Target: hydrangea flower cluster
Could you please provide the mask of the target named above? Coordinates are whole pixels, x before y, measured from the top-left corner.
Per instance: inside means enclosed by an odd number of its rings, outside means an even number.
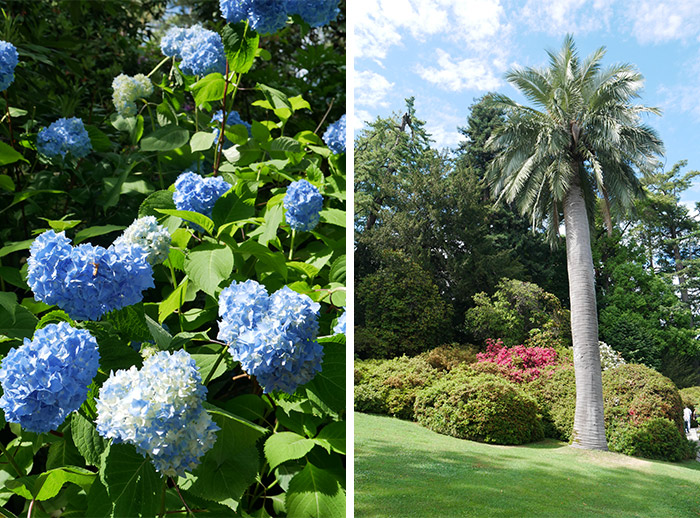
[[[335,154],[340,154],[346,152],[346,115],[344,115],[335,122],[329,125],[323,136],[323,140],[331,151]]]
[[[311,300],[308,296],[297,293],[285,286],[268,297],[266,289],[252,279],[240,284],[234,282],[220,293],[219,303],[220,329],[218,337],[229,345],[229,350],[234,360],[240,362],[242,369],[257,378],[265,393],[277,390],[290,394],[294,393],[297,387],[311,381],[317,372],[321,371],[323,348],[317,341],[319,304]]]
[[[205,215],[211,217],[214,206],[217,200],[232,187],[222,177],[211,177],[205,178],[194,172],[188,170],[179,175],[175,183],[175,191],[173,195],[173,199],[177,209],[197,212]],[[197,224],[191,224],[198,230],[203,230]]]
[[[332,329],[335,334],[346,334],[346,321],[347,311],[344,310],[340,317],[337,320],[336,326]]]
[[[286,26],[287,17],[286,0],[220,0],[220,7],[222,15],[228,22],[235,23],[241,21],[247,20],[251,28],[261,34],[269,34],[274,33]]]
[[[233,110],[228,114],[226,124],[227,126],[242,125],[247,129],[249,137],[251,134],[252,125],[241,118],[240,114],[237,111]],[[222,110],[219,110],[212,115],[211,125],[215,126],[213,133],[215,136],[214,141],[218,142],[219,135],[223,114]],[[232,145],[228,138],[224,137],[224,149],[227,149]]]
[[[123,74],[118,75],[120,76],[115,77],[112,84],[113,92],[113,101],[117,113],[125,117],[135,116],[137,112],[136,100],[150,96],[153,92],[153,86],[149,78],[142,74],[138,74],[133,77]]]
[[[200,374],[192,357],[182,349],[173,353],[162,351],[147,358],[140,370],[133,366],[128,370],[113,372],[103,385],[96,403],[98,416],[96,420],[97,430],[100,435],[117,443],[124,442],[133,444],[142,455],[150,457],[157,471],[166,477],[184,476],[186,471],[193,469],[199,464],[201,458],[214,444],[218,427],[202,406],[207,390],[202,383]]]
[[[97,342],[88,331],[75,329],[65,322],[50,324],[36,331],[32,340],[25,338],[22,346],[12,349],[3,360],[0,369],[0,382],[3,390],[0,405],[8,422],[19,423],[24,429],[37,433],[47,432],[60,426],[68,415],[79,408],[87,397],[88,387],[99,368],[99,355]]]
[[[140,246],[134,245],[118,250],[85,244],[73,248],[63,232],[57,234],[52,229],[37,237],[30,249],[27,281],[34,293],[36,299],[52,305],[57,305],[76,320],[96,320],[106,313],[141,301],[143,290],[154,286],[152,267],[146,260],[147,254]]]
[[[14,80],[14,70],[18,63],[18,54],[14,45],[8,42],[0,41],[0,91],[6,90]]]
[[[320,214],[323,204],[323,198],[318,189],[306,180],[300,180],[291,183],[288,187],[283,201],[283,205],[286,210],[286,218],[287,222],[293,230],[308,231],[316,227],[320,219]]]
[[[559,365],[560,363],[556,350],[549,347],[528,347],[521,345],[508,348],[504,346],[502,340],[486,339],[487,346],[486,352],[477,354],[477,363],[489,362],[498,365],[505,377],[516,383],[531,381],[539,377],[542,373],[544,368]]]
[[[603,341],[599,341],[599,346],[601,365],[603,371],[617,367],[626,364],[623,356],[609,345]]]
[[[187,28],[171,28],[164,36],[161,41],[161,49],[164,55],[181,60],[180,68],[186,75],[205,75],[215,72],[225,73],[226,60],[222,40],[218,33],[205,29],[200,24]]]
[[[317,27],[326,25],[337,18],[340,11],[338,8],[338,0],[286,0],[287,10],[289,14],[297,14],[312,27]]]
[[[92,149],[92,145],[88,134],[81,119],[75,117],[71,118],[61,118],[51,124],[48,128],[44,128],[39,131],[37,138],[37,148],[40,153],[51,158],[58,156],[64,157],[69,153],[76,158],[81,158],[87,155]]]
[[[162,263],[169,255],[171,240],[171,235],[165,228],[157,223],[157,219],[153,216],[147,216],[135,220],[113,243],[114,249],[118,251],[124,248],[128,248],[133,245],[137,245],[147,253],[146,259],[149,264],[153,265]]]

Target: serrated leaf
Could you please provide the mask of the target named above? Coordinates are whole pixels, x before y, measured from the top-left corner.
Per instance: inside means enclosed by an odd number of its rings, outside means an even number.
[[[345,518],[345,494],[336,478],[328,471],[319,468],[308,462],[301,472],[294,476],[290,482],[285,501],[287,512],[287,518]]]
[[[335,451],[343,455],[346,455],[346,425],[345,421],[336,421],[325,426],[314,439],[317,443],[325,442]]]
[[[287,262],[287,266],[296,270],[300,272],[304,275],[308,277],[310,282],[319,273],[318,269],[312,265],[306,263],[291,261],[292,262]]]
[[[93,148],[95,151],[102,152],[109,152],[112,148],[112,143],[107,135],[98,128],[89,124],[85,124],[84,126],[87,132]]]
[[[144,305],[140,303],[125,307],[119,310],[112,311],[105,316],[104,320],[111,323],[120,335],[131,341],[143,342],[151,339],[151,335],[145,319]]]
[[[141,141],[141,149],[144,151],[158,151],[163,152],[177,149],[188,143],[189,139],[189,132],[184,128],[174,125],[168,125],[157,129],[152,133],[145,137]]]
[[[71,418],[71,433],[75,446],[80,454],[88,465],[100,466],[100,457],[106,449],[108,444],[98,433],[94,425],[80,413],[74,413]]]
[[[247,73],[252,66],[259,43],[259,35],[253,30],[249,26],[246,22],[240,22],[235,24],[230,23],[225,26],[222,31],[222,39],[227,60],[231,71],[241,73]]]
[[[329,278],[329,282],[335,282],[343,284],[346,282],[346,255],[342,255],[332,263],[330,270]]]
[[[214,228],[214,222],[208,217],[197,212],[184,210],[161,209],[155,208],[156,212],[170,216],[174,216],[195,224],[204,229],[204,231],[210,234]]]
[[[141,204],[139,208],[138,217],[153,216],[160,218],[163,215],[157,211],[157,209],[166,209],[175,210],[175,205],[173,199],[173,193],[166,190],[159,190],[149,195]]]
[[[0,258],[1,258],[14,252],[29,249],[34,241],[34,239],[31,239],[22,241],[9,243],[4,246],[0,250]]]
[[[184,303],[189,281],[188,277],[184,277],[180,284],[158,305],[158,318],[159,322],[163,322],[166,318],[174,312],[180,309]]]
[[[107,489],[112,506],[112,514],[116,516],[143,517],[152,518],[158,514],[160,507],[160,492],[162,484],[161,478],[157,473],[150,460],[137,453],[133,446],[122,444],[113,444],[103,453],[100,471],[100,478]]]
[[[25,162],[28,162],[21,153],[17,152],[14,148],[4,142],[0,142],[0,166],[9,164],[14,163],[21,160]]]
[[[307,454],[315,445],[314,441],[292,432],[280,432],[269,437],[265,443],[264,450],[267,459],[271,470],[284,462],[290,460],[295,460],[300,458]]]
[[[4,306],[0,306],[0,329],[3,335],[11,338],[20,339],[32,336],[39,320],[27,308],[15,303],[11,312]]]
[[[214,297],[219,284],[230,276],[233,270],[234,262],[233,254],[230,248],[224,244],[210,243],[205,242],[191,250],[185,259],[184,268],[190,280],[200,289],[206,293]]]
[[[268,147],[269,151],[279,151],[297,153],[302,151],[301,144],[296,140],[292,138],[283,136],[275,139],[271,141]]]
[[[42,329],[47,325],[51,323],[66,322],[74,327],[76,326],[75,322],[71,319],[69,315],[62,310],[53,310],[46,314],[41,317],[36,326],[36,329]]]
[[[255,204],[257,192],[257,185],[253,186],[247,182],[238,182],[234,188],[223,195],[216,203],[212,212],[212,218],[218,228],[227,223],[244,220],[253,216],[255,212]]]
[[[87,491],[97,475],[85,469],[74,466],[66,466],[64,467],[50,470],[42,474],[19,478],[11,481],[6,481],[6,487],[23,497],[29,500],[34,499],[38,501],[42,501],[52,498],[58,494],[64,484],[69,482],[80,486]]]
[[[216,371],[209,378],[209,375],[220,356],[217,354],[192,354],[191,356],[194,360],[200,373],[202,380],[211,379],[212,380],[225,373],[228,369],[225,361],[221,361],[217,366]]]
[[[325,209],[320,212],[320,221],[326,223],[336,225],[345,228],[346,226],[346,212],[338,209]]]
[[[172,341],[172,337],[169,332],[156,322],[147,315],[145,315],[145,319],[151,335],[156,345],[160,350],[164,350],[168,349]]]
[[[225,504],[235,510],[244,492],[255,480],[261,466],[261,460],[256,444],[258,440],[267,430],[215,407],[205,404],[219,428],[216,442],[211,450],[205,454],[200,465],[184,479],[180,478],[180,487],[206,499]]]
[[[224,76],[220,73],[211,73],[201,79],[191,87],[196,104],[199,106],[206,102],[223,100],[225,84]]]
[[[235,251],[237,253],[250,254],[267,266],[271,268],[278,273],[286,280],[288,273],[287,271],[286,260],[283,254],[274,252],[267,247],[262,245],[255,241],[249,239],[241,244]]]
[[[280,204],[271,207],[269,203],[266,211],[263,224],[260,228],[262,231],[258,238],[259,243],[266,246],[268,243],[276,238],[278,229],[284,218],[284,207]]]
[[[314,402],[326,406],[341,415],[345,410],[345,354],[344,335],[336,335],[329,338],[319,340],[324,349],[324,354],[321,371],[305,386],[308,397]]]

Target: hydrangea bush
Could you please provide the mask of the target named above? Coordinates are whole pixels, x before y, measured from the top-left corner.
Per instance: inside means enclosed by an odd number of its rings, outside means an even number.
[[[32,113],[33,106],[14,106],[15,88],[38,62],[17,63],[17,56],[33,58],[32,47],[0,45],[0,85],[8,84],[0,131],[0,209],[9,217],[0,224],[0,426],[3,430],[0,505],[16,516],[164,516],[169,515],[342,517],[345,509],[345,347],[346,183],[345,154],[334,143],[346,138],[325,122],[342,116],[344,95],[302,75],[304,52],[338,52],[323,26],[340,15],[337,2],[269,2],[221,2],[221,24],[166,28],[161,39],[145,44],[148,55],[111,77],[89,108],[68,100],[55,103],[56,113]],[[295,31],[305,38],[299,64],[292,66],[277,45]],[[295,79],[290,86],[265,82],[277,66]],[[344,72],[343,55],[329,61]]]

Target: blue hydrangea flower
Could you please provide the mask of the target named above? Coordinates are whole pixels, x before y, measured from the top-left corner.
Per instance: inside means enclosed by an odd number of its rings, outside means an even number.
[[[192,211],[211,217],[214,206],[217,200],[232,187],[222,177],[211,177],[205,178],[194,172],[188,170],[179,175],[175,183],[175,191],[173,195],[173,199],[177,209]],[[202,230],[200,226],[190,223],[198,230]]]
[[[287,222],[293,230],[308,231],[313,229],[318,224],[323,204],[323,198],[318,189],[306,180],[299,180],[290,184],[283,200],[283,205],[286,210],[286,218]]]
[[[0,369],[0,382],[3,390],[0,405],[8,422],[18,423],[26,430],[37,433],[49,432],[60,426],[68,415],[79,408],[86,399],[89,385],[97,373],[99,365],[99,355],[97,342],[88,331],[75,329],[65,322],[50,324],[36,331],[32,340],[25,338],[21,347],[11,349],[3,360]]]
[[[323,136],[323,140],[331,151],[335,154],[340,154],[346,152],[346,115],[343,115],[339,120],[334,123],[330,124]]]
[[[170,252],[171,236],[166,228],[158,224],[155,216],[147,216],[135,220],[113,244],[114,249],[118,252],[125,247],[130,247],[133,245],[138,245],[147,253],[146,258],[147,262],[152,265],[159,264],[166,260]]]
[[[37,299],[51,305],[57,305],[76,320],[98,320],[107,312],[140,302],[144,290],[154,286],[152,269],[146,258],[148,254],[138,244],[118,250],[85,244],[73,248],[63,232],[57,234],[51,229],[37,237],[30,249],[27,281]]]
[[[200,24],[187,28],[171,28],[161,40],[161,48],[164,55],[181,60],[180,68],[186,75],[198,75],[202,76],[215,72],[225,73],[226,60],[221,36],[215,32],[205,29]]]
[[[14,45],[8,42],[0,41],[0,91],[6,90],[14,80],[14,70],[18,63],[18,54]]]
[[[247,129],[249,137],[251,135],[252,125],[241,118],[240,114],[237,111],[233,110],[228,114],[226,124],[227,126],[242,125]],[[214,142],[218,142],[219,135],[223,114],[222,110],[219,110],[212,115],[211,125],[214,126],[214,131],[212,132],[215,136]],[[224,140],[224,149],[228,149],[231,145],[230,141],[225,135]]]
[[[337,18],[340,11],[338,7],[338,0],[286,0],[286,7],[289,14],[297,14],[312,27],[317,27],[326,25]]]
[[[285,27],[287,19],[286,3],[285,0],[220,0],[220,7],[222,15],[228,22],[234,23],[247,20],[251,28],[261,34],[269,34],[274,33]]]
[[[240,362],[242,370],[255,377],[266,393],[277,390],[290,394],[294,393],[297,387],[311,381],[317,372],[321,371],[323,348],[317,341],[319,304],[311,300],[308,296],[299,294],[285,286],[268,297],[265,289],[253,280],[240,284],[233,284],[221,292],[219,301],[220,307],[219,338],[225,341],[234,360]]]
[[[114,79],[112,84],[113,92],[113,101],[117,113],[125,117],[135,116],[137,112],[136,100],[150,96],[153,92],[153,86],[149,78],[142,74],[138,74],[134,77],[130,77],[124,74],[121,74]]]
[[[61,118],[51,124],[48,128],[44,128],[39,131],[37,139],[37,148],[40,153],[50,158],[60,156],[64,158],[69,153],[76,158],[81,158],[92,152],[92,145],[88,134],[80,118],[72,117],[74,118]]]
[[[344,310],[340,317],[337,320],[336,326],[332,329],[335,334],[346,334],[346,318],[347,312],[348,311]]]
[[[140,370],[134,367],[112,373],[103,385],[96,403],[98,416],[96,420],[97,430],[100,435],[117,443],[124,442],[133,444],[141,455],[150,457],[157,471],[167,477],[185,476],[185,471],[194,469],[199,463],[201,458],[214,444],[218,428],[202,405],[208,391],[202,383],[201,376],[192,357],[182,349],[172,353],[163,350],[147,358]]]

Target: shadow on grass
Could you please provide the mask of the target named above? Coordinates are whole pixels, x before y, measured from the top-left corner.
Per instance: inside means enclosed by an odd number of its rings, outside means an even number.
[[[384,429],[356,431],[355,466],[355,516],[372,518],[525,516],[562,517],[595,516],[638,517],[700,517],[700,478],[695,469],[678,469],[687,466],[662,462],[638,460],[623,456],[573,449],[562,443],[551,441],[516,447],[490,446],[456,439],[443,443],[443,437],[423,429],[413,431],[414,422],[401,425],[393,441],[385,437],[392,420],[384,417],[376,423]],[[420,443],[411,440],[420,437]]]

